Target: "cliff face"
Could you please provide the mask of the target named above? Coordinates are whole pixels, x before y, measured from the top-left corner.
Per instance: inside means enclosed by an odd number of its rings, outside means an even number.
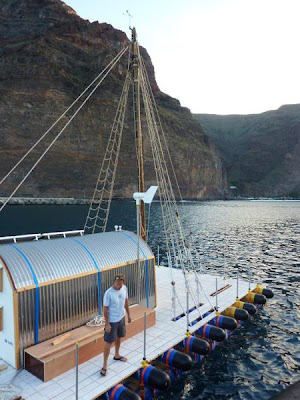
[[[1,122],[0,169],[2,177],[52,124],[94,78],[128,42],[126,35],[108,24],[91,23],[82,19],[69,7],[59,0],[2,0],[0,4],[0,116]],[[17,193],[18,196],[53,197],[91,197],[121,91],[127,66],[126,55],[92,97]],[[227,187],[226,176],[217,150],[187,109],[181,107],[178,101],[161,92],[156,84],[153,66],[146,50],[141,49],[159,108],[182,193],[185,198],[221,198],[226,196]],[[115,188],[115,196],[130,197],[137,186],[136,160],[132,119],[127,117]],[[55,129],[44,143],[39,145],[29,159],[16,170],[6,183],[0,186],[0,195],[8,195],[59,130]],[[149,141],[146,135],[145,139],[146,185],[155,181]],[[71,117],[66,114],[58,128]]]
[[[199,114],[194,116],[204,128],[206,133],[215,141],[224,160],[228,175],[229,183],[236,186],[239,194],[246,196],[253,196],[282,197],[286,196],[300,198],[300,105],[284,105],[277,110],[253,115],[230,115],[226,116]]]

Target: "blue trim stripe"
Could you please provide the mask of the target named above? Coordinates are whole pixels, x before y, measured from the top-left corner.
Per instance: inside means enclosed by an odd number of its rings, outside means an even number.
[[[220,316],[219,323],[219,327],[221,327],[222,329],[223,325],[223,321],[224,317],[222,316]]]
[[[98,265],[98,264],[90,251],[86,246],[76,239],[74,238],[69,238],[78,244],[85,250],[88,255],[92,260],[95,266],[95,267],[98,271],[98,303],[99,315],[102,315],[102,307],[101,288],[101,271]]]
[[[173,359],[177,351],[175,350],[171,350],[168,362],[169,364],[169,365],[173,366]]]
[[[186,346],[189,339],[190,350],[191,350],[192,344],[195,339],[195,337],[193,336],[191,336],[184,339],[184,346]]]
[[[190,351],[192,351],[192,348],[193,342],[195,339],[195,337],[193,336],[191,336],[190,343],[189,342]]]
[[[119,398],[121,394],[125,389],[125,387],[124,386],[120,386],[116,391],[114,394],[113,399],[114,400],[119,400]]]
[[[150,366],[144,367],[148,369],[145,371],[144,378],[144,384],[147,384],[148,382],[149,376],[152,371],[154,368],[155,367],[148,365]]]
[[[8,245],[16,250],[22,257],[24,259],[30,270],[35,284],[36,286],[35,307],[35,311],[34,330],[34,338],[35,344],[38,344],[39,340],[39,289],[39,284],[37,278],[37,277],[31,264],[27,257],[19,248],[12,244],[8,244]]]
[[[210,325],[207,325],[207,327],[205,331],[205,334],[206,338],[209,338],[209,335],[211,327]]]
[[[145,253],[141,247],[139,245],[139,248],[142,254],[146,261],[145,260],[146,278],[146,303],[148,309],[149,307],[149,279],[148,262],[148,258],[147,258]],[[127,237],[137,245],[138,244],[137,240],[136,240],[130,236],[130,235],[125,232],[120,232]]]

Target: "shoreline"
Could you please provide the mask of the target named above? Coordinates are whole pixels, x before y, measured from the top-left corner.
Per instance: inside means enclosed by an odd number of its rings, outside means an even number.
[[[8,205],[89,205],[91,201],[91,199],[87,199],[65,198],[44,198],[22,197],[15,197],[17,198],[13,198],[9,201]],[[6,201],[7,197],[0,197],[0,204],[2,204]]]
[[[15,197],[9,201],[8,205],[88,205],[91,203],[91,199],[75,198],[45,198],[23,197]],[[239,198],[225,199],[191,199],[177,200],[181,203],[211,201],[300,201],[300,199],[286,198],[243,198]],[[113,200],[121,201],[132,200],[131,198],[114,198]],[[7,197],[0,197],[0,206],[6,201]],[[154,202],[158,202],[160,200],[154,200]]]

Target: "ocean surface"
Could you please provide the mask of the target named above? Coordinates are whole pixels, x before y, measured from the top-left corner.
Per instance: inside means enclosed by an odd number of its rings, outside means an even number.
[[[184,400],[198,399],[213,400],[227,399],[260,400],[269,399],[288,385],[300,379],[300,201],[222,201],[200,202],[183,202],[179,206],[189,240],[199,251],[199,261],[204,269],[229,276],[236,276],[238,269],[240,276],[266,283],[273,290],[275,295],[263,309],[213,352],[176,382],[167,393],[163,395],[163,399]],[[83,227],[87,211],[87,206],[8,206],[0,216],[0,236],[79,229]],[[155,254],[160,245],[161,263],[165,262],[163,233],[159,203],[153,203],[150,209],[148,240]],[[135,230],[135,203],[128,201],[115,201],[112,206],[112,211],[108,229],[112,229],[115,224],[122,225],[124,229]]]

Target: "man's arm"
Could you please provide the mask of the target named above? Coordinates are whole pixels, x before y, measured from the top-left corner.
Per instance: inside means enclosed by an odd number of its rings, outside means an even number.
[[[126,298],[125,301],[125,307],[128,317],[128,323],[131,323],[131,319],[129,305],[128,298]]]
[[[110,309],[106,306],[103,307],[105,322],[105,331],[108,333],[110,333],[111,329],[111,326],[109,322],[109,318],[108,309]]]

